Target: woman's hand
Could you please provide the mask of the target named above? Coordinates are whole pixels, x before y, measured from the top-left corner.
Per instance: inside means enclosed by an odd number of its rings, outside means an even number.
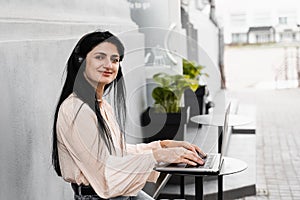
[[[184,163],[195,166],[198,164],[202,165],[205,163],[204,162],[200,156],[195,152],[187,149],[183,147],[173,147],[169,148],[157,149],[153,150],[154,159],[155,158],[157,162],[174,163]]]
[[[182,147],[195,153],[200,154],[201,157],[205,158],[206,156],[206,155],[198,146],[185,141],[166,140],[162,140],[161,142],[160,140],[160,146],[161,144],[162,148],[169,148],[178,147]]]

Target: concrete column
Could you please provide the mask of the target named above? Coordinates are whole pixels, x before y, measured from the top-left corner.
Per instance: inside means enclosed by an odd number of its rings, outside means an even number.
[[[152,106],[154,102],[151,95],[154,85],[152,81],[153,75],[160,72],[164,72],[172,74],[182,73],[182,57],[186,57],[186,43],[184,31],[181,25],[181,16],[180,12],[181,2],[178,0],[167,0],[163,1],[157,0],[147,0],[143,1],[131,1],[131,14],[132,18],[140,28],[140,32],[144,33],[145,37],[145,49],[147,61],[146,65],[146,77],[148,81],[147,88],[147,105]],[[168,55],[167,52],[171,52]]]
[[[204,11],[201,12],[197,7],[196,1],[192,0],[189,3],[187,10],[189,14],[190,23],[192,24],[197,31],[197,41],[198,53],[198,64],[205,66],[204,71],[209,74],[209,77],[205,78],[209,91],[212,97],[220,90],[221,86],[221,76],[219,68],[219,41],[218,37],[219,32],[218,27],[216,27],[214,23],[210,20],[208,14],[203,13]]]

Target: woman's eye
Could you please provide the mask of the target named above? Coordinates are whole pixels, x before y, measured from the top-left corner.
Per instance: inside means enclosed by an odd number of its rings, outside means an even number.
[[[99,60],[103,60],[104,58],[104,56],[99,56],[101,55],[94,57]]]
[[[119,59],[114,59],[113,58],[112,63],[118,63],[119,61]]]

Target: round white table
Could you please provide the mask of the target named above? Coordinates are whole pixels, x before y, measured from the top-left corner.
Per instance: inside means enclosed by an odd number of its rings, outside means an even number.
[[[222,127],[224,124],[225,114],[208,114],[204,115],[198,115],[193,117],[192,116],[190,120],[195,123],[205,125],[211,126],[215,126]],[[251,122],[251,120],[246,116],[234,114],[229,114],[229,117],[228,126],[230,126],[245,125]]]
[[[221,153],[223,136],[223,129],[225,117],[225,113],[223,114],[214,114],[198,115],[190,118],[191,121],[195,123],[210,126],[214,126],[218,127],[218,134],[219,138],[218,147],[218,153]],[[250,118],[246,116],[234,114],[229,114],[228,117],[228,123],[227,121],[228,126],[236,126],[245,125],[252,122]]]

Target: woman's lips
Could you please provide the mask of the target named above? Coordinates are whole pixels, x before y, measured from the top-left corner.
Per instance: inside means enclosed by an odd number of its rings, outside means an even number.
[[[104,76],[111,76],[112,74],[112,72],[107,71],[103,71],[102,74]]]

